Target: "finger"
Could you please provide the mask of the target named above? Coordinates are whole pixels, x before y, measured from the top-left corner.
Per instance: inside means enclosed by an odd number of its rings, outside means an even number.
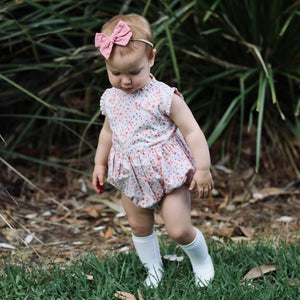
[[[207,198],[209,196],[210,186],[206,186],[204,189],[204,197]]]
[[[95,178],[93,180],[93,184],[94,188],[98,194],[101,194],[103,191],[103,185],[101,185],[97,176],[95,176]]]
[[[202,186],[198,186],[198,195],[199,199],[200,199],[204,198],[203,187]]]
[[[194,190],[195,186],[195,182],[193,179],[189,187],[189,189],[190,191]]]

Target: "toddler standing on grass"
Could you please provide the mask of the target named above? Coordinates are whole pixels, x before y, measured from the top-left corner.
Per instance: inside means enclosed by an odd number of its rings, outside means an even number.
[[[191,112],[178,90],[156,80],[150,71],[155,59],[156,51],[153,47],[153,36],[149,23],[141,16],[134,14],[115,16],[103,26],[102,33],[96,33],[95,44],[105,59],[109,81],[113,87],[106,90],[100,100],[101,111],[105,119],[99,138],[95,159],[95,165],[93,173],[93,184],[96,191],[101,195],[104,185],[104,178],[107,172],[107,181],[122,192],[122,201],[132,232],[132,239],[138,255],[147,270],[146,286],[157,287],[162,278],[164,270],[157,237],[154,231],[154,209],[159,208],[169,236],[177,242],[190,259],[195,277],[196,285],[202,287],[207,285],[214,277],[214,268],[203,234],[192,225],[190,213],[190,191],[197,187],[200,198],[207,197],[214,184],[210,171],[210,156],[206,140]]]

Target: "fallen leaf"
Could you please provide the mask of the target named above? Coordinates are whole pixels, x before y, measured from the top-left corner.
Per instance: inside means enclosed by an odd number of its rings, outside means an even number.
[[[131,300],[136,300],[135,296],[132,294],[125,292],[118,291],[115,293],[115,297],[120,299]],[[144,300],[140,291],[138,290],[137,289],[138,295],[138,300]]]
[[[69,212],[68,212],[63,216],[59,218],[58,218],[55,216],[51,217],[50,220],[54,222],[60,222],[64,220],[69,217],[72,213],[70,210]]]
[[[128,246],[126,246],[122,247],[120,250],[119,248],[119,252],[123,252],[128,254],[130,249]]]
[[[105,233],[104,238],[104,239],[108,239],[113,235],[113,231],[111,227],[109,227]]]
[[[107,206],[103,204],[101,205],[89,205],[85,207],[82,211],[85,212],[89,216],[96,219],[97,218],[99,217],[102,212],[102,210]]]
[[[172,261],[177,261],[179,262],[183,260],[184,259],[183,256],[178,256],[175,254],[171,255],[166,255],[162,256],[164,257],[164,259]]]
[[[87,273],[86,278],[87,280],[91,281],[95,280],[94,279],[92,275],[88,275]]]
[[[224,239],[216,236],[212,236],[211,239],[222,244],[224,243]]]
[[[34,237],[33,235],[27,235],[25,239],[25,243],[28,244],[30,244],[32,241]]]
[[[84,211],[91,217],[97,219],[99,216],[99,214],[95,208],[93,208],[87,207]]]
[[[227,193],[224,198],[224,201],[220,204],[219,209],[220,210],[226,207],[229,201],[229,196]]]
[[[215,165],[215,167],[214,165],[215,169],[220,170],[227,174],[231,174],[232,172],[233,171],[224,166],[220,165]]]
[[[135,300],[136,300],[135,296],[129,293],[125,292],[118,291],[113,295],[117,298],[120,299]]]
[[[101,203],[105,204],[107,206],[113,210],[119,213],[125,213],[125,211],[121,203],[120,199],[118,199],[115,197],[114,197],[109,193],[104,193],[101,195],[96,194],[88,197],[87,200],[94,202]],[[105,198],[109,198],[109,200],[107,199]]]
[[[82,225],[87,223],[87,220],[80,220],[73,218],[68,218],[64,220],[66,221],[66,222],[71,225]]]
[[[82,245],[84,243],[80,241],[76,241],[71,244],[76,245]]]
[[[119,213],[121,213],[126,214],[126,213],[122,205],[109,201],[111,200],[102,199],[101,202],[103,203],[113,210]]]
[[[283,216],[281,217],[277,219],[276,218],[276,222],[287,222],[285,223],[296,221],[296,218],[288,216]]]
[[[118,218],[122,218],[126,216],[126,213],[121,212],[117,214],[116,217]]]
[[[252,268],[244,277],[243,280],[249,280],[258,278],[263,277],[264,274],[274,271],[280,268],[278,267],[280,266],[272,265],[274,264],[270,265],[264,264],[257,267]]]
[[[293,286],[298,285],[300,282],[300,280],[295,280],[297,281],[288,283],[288,285]]]
[[[245,236],[251,239],[253,238],[254,230],[253,228],[241,226],[240,227],[241,230]]]
[[[50,211],[46,211],[40,216],[45,217],[47,217],[52,216],[52,212]]]
[[[78,183],[82,184],[81,185],[81,191],[84,193],[86,193],[88,190],[85,182],[83,178],[79,178],[81,179],[78,179]]]
[[[0,243],[0,248],[9,249],[15,249],[15,247],[9,244],[5,243]]]
[[[243,235],[250,239],[254,238],[253,237],[254,229],[249,227],[239,226],[235,226],[233,229],[233,233],[236,235],[241,236]]]
[[[258,199],[263,199],[269,196],[276,196],[282,194],[299,194],[299,191],[287,191],[284,189],[274,187],[270,187],[268,188],[264,188],[257,192],[253,194],[253,198]]]
[[[102,225],[95,227],[93,227],[93,230],[98,231],[100,231],[104,229],[106,227]]]
[[[234,242],[239,242],[247,241],[251,240],[247,237],[241,236],[237,237],[230,237],[230,239]]]
[[[38,216],[37,215],[36,213],[31,213],[33,214],[29,214],[25,215],[25,218],[28,219],[34,219]]]

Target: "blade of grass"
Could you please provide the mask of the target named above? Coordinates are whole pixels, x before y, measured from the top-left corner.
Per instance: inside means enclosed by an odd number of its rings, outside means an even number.
[[[5,145],[6,147],[7,145],[7,144],[5,140],[1,134],[0,133],[0,138]]]
[[[242,148],[243,134],[244,119],[245,107],[245,76],[242,76],[239,81],[240,81],[240,92],[241,96],[240,103],[240,125],[239,132],[238,147],[238,151],[234,166],[235,168],[236,169],[240,160],[240,156]]]
[[[203,19],[204,24],[206,22],[207,22],[212,13],[213,12],[214,12],[216,8],[219,4],[221,0],[216,0],[210,7],[207,11]]]
[[[225,112],[220,120],[212,133],[209,137],[207,141],[208,141],[208,145],[210,146],[214,143],[224,130],[238,109],[239,109],[240,103],[241,98],[243,97],[255,88],[256,84],[257,83],[253,83],[249,88],[245,90],[243,94],[239,94],[236,98],[233,99]]]
[[[30,42],[32,50],[32,51],[37,62],[38,63],[42,62],[41,61],[35,44],[31,36],[27,31],[14,17],[10,12],[7,12],[14,21],[16,25],[20,28],[21,32],[24,33]]]
[[[53,198],[49,196],[49,195],[39,188],[34,184],[26,177],[21,173],[18,171],[11,165],[5,160],[1,157],[0,158],[0,162],[1,162],[5,165],[12,171],[16,174],[27,183],[36,190],[38,191],[45,196],[54,203],[66,210],[69,211],[69,209],[65,206],[57,201]],[[1,152],[6,153],[6,151],[1,150]],[[17,156],[20,156],[18,153]],[[14,155],[16,154],[15,152]]]
[[[165,23],[165,29],[167,37],[169,48],[171,55],[173,66],[173,67],[175,74],[178,87],[180,90],[180,75],[178,67],[177,60],[176,56],[173,42],[171,33],[170,32],[169,28],[167,23]]]
[[[190,10],[197,2],[198,1],[191,1],[193,2],[189,2],[184,6],[183,4],[178,10],[174,11],[170,9],[169,10],[169,5],[165,2],[163,2],[163,3],[171,13],[172,14],[171,18],[170,16],[166,16],[164,15],[156,21],[153,25],[153,33],[155,38],[157,36],[166,30],[165,29],[166,23],[169,27],[172,26],[172,29],[175,30],[180,26],[181,20],[185,19]]]
[[[273,104],[276,104],[278,110],[280,114],[282,119],[285,120],[285,117],[281,109],[276,95],[275,84],[274,85],[273,71],[271,66],[268,67],[269,78],[267,78],[268,80],[268,84],[270,88],[272,100]]]
[[[12,118],[38,119],[43,120],[47,120],[55,122],[62,122],[80,124],[85,124],[89,125],[91,121],[90,120],[86,120],[67,118],[52,116],[31,115],[29,113],[28,115],[24,114],[0,114],[0,117],[5,118],[5,117]],[[97,122],[92,123],[95,125],[101,125],[101,123]]]
[[[299,97],[297,102],[294,115],[296,116],[294,117],[298,117],[300,113],[300,97]]]
[[[56,111],[55,107],[44,101],[40,98],[35,95],[26,89],[22,87],[18,84],[12,81],[4,75],[0,74],[0,78],[4,80],[5,81],[18,89],[24,93],[42,104],[47,107],[54,111]]]
[[[89,141],[84,138],[84,135],[78,133],[74,130],[68,126],[63,123],[64,122],[59,122],[58,124],[62,127],[66,129],[73,134],[78,138],[79,138],[80,143],[79,145],[79,149],[80,149],[83,143],[87,145],[93,152],[95,152],[95,148]],[[88,124],[90,124],[89,122]]]
[[[280,37],[282,37],[286,31],[291,22],[296,15],[297,18],[297,13],[293,12],[288,18],[286,22],[284,24],[279,34]]]
[[[86,135],[88,130],[91,126],[92,125],[96,123],[96,119],[99,117],[100,113],[98,110],[90,120],[83,132],[82,135],[82,139],[80,140],[79,147],[79,157],[81,154],[82,144],[83,140]],[[95,149],[96,148],[92,147],[93,151],[95,151]]]
[[[30,118],[29,122],[21,127],[21,131],[19,132],[18,133],[19,129],[18,127],[17,134],[14,132],[13,134],[15,135],[12,141],[12,145],[11,143],[9,149],[10,152],[15,150],[16,146],[19,144],[29,131],[33,128],[35,121],[35,119],[31,117]],[[38,108],[36,112],[36,115],[39,115],[42,111],[44,107],[42,106]],[[7,156],[4,157],[7,158]]]
[[[40,10],[44,11],[50,15],[55,16],[56,18],[64,20],[67,23],[71,24],[73,28],[75,28],[79,26],[81,26],[81,24],[75,23],[73,20],[62,13],[61,12],[57,12],[50,7],[46,7],[46,6],[39,4],[41,3],[34,2],[30,0],[24,0],[24,2],[29,4],[31,6],[35,7],[39,10]]]
[[[64,64],[57,64],[53,63],[55,64],[32,64],[24,65],[12,64],[8,65],[4,64],[0,65],[0,70],[2,70],[1,74],[11,74],[13,73],[26,71],[33,70],[49,69],[68,68],[73,67],[69,64],[70,65]]]
[[[146,17],[149,7],[151,3],[151,0],[147,0],[147,1],[142,13],[142,16]]]
[[[256,148],[256,171],[258,174],[260,164],[260,160],[261,142],[262,134],[263,120],[265,101],[266,95],[266,91],[267,79],[264,75],[263,72],[260,72],[259,86],[257,103],[258,119],[257,127]]]

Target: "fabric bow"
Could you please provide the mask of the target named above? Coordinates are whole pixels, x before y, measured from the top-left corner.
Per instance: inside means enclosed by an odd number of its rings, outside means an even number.
[[[130,28],[125,22],[121,21],[119,21],[110,36],[105,35],[107,34],[100,33],[96,33],[95,38],[95,47],[100,49],[100,53],[104,56],[105,60],[109,58],[114,44],[125,46],[127,45],[132,35],[131,29]]]

